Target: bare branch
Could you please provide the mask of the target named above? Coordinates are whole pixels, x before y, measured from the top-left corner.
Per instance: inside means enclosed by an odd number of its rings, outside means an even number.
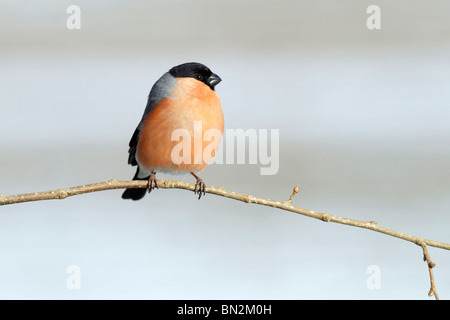
[[[327,222],[333,222],[356,227],[363,228],[382,233],[418,244],[422,241],[427,245],[443,249],[450,250],[450,244],[421,238],[416,236],[410,235],[380,226],[374,221],[363,221],[346,218],[302,208],[291,204],[294,195],[298,192],[299,188],[295,187],[293,193],[288,201],[277,201],[243,194],[227,190],[221,187],[214,187],[208,186],[205,191],[208,193],[248,203],[252,203],[276,208],[296,213]],[[148,185],[148,181],[124,181],[113,179],[108,181],[67,188],[48,191],[13,195],[8,196],[0,195],[0,206],[10,204],[42,200],[61,199],[76,195],[93,192],[113,189],[134,188],[146,188]],[[182,189],[194,191],[196,185],[182,181],[164,180],[158,180],[158,187],[164,189]]]
[[[248,203],[252,203],[276,208],[292,212],[320,220],[326,222],[333,222],[350,226],[367,229],[408,241],[421,246],[424,254],[424,258],[427,262],[429,270],[431,283],[431,288],[429,292],[429,296],[434,295],[438,300],[432,269],[435,265],[430,259],[427,248],[429,246],[450,250],[450,244],[426,239],[396,231],[379,225],[374,221],[362,221],[319,212],[292,205],[292,201],[294,197],[299,191],[299,187],[295,186],[289,200],[285,201],[279,201],[267,199],[239,193],[227,190],[221,187],[206,187],[206,193],[213,194],[224,197]],[[148,188],[148,181],[122,181],[114,179],[108,181],[79,186],[34,193],[22,194],[6,196],[0,194],[0,206],[10,204],[33,201],[56,199],[63,199],[71,196],[98,191],[115,189],[132,188]],[[182,189],[194,191],[196,185],[182,181],[164,180],[158,180],[158,187],[164,189]]]

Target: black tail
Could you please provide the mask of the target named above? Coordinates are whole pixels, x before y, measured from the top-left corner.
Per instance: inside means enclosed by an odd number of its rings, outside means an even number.
[[[147,188],[128,188],[123,192],[122,197],[123,199],[127,199],[138,200],[144,197],[147,191]],[[139,169],[138,167],[136,173],[132,180],[148,180],[149,178],[150,177],[138,178]]]

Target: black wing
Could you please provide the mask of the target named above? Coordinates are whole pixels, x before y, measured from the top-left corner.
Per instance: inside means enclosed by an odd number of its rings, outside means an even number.
[[[134,133],[129,143],[129,151],[128,164],[135,166],[138,164],[136,158],[136,150],[138,142],[138,137],[140,132],[139,125],[134,132]]]

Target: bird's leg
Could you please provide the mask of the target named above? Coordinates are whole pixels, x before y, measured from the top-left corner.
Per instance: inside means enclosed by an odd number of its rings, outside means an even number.
[[[197,179],[194,191],[194,194],[197,194],[197,192],[199,196],[198,199],[200,199],[202,195],[202,192],[204,196],[206,193],[205,189],[206,187],[206,186],[202,179],[197,176],[197,175],[192,172],[190,173]]]
[[[156,172],[152,171],[148,181],[148,192],[150,193],[153,189],[158,188],[159,190],[159,188],[156,177],[155,176]]]

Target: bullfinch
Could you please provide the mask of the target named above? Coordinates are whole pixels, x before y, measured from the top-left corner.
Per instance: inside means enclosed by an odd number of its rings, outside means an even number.
[[[203,134],[209,130],[220,133],[215,136],[215,147],[219,147],[224,127],[224,120],[220,100],[215,91],[215,86],[221,82],[221,78],[204,65],[199,63],[192,62],[182,64],[174,67],[164,74],[152,87],[144,113],[129,143],[129,151],[128,164],[138,167],[132,180],[148,180],[148,193],[159,186],[155,176],[156,172],[164,172],[176,174],[185,173],[191,173],[196,179],[196,183],[194,193],[201,197],[205,192],[205,183],[196,175],[204,169],[215,154],[216,149],[209,150],[211,157],[203,157],[203,153],[209,144],[204,143],[207,139]],[[122,195],[123,199],[139,200],[145,196],[147,188],[127,188]],[[200,129],[200,145],[194,136],[199,134]],[[200,162],[197,154],[200,150],[201,156]],[[186,147],[180,149],[180,145]]]

